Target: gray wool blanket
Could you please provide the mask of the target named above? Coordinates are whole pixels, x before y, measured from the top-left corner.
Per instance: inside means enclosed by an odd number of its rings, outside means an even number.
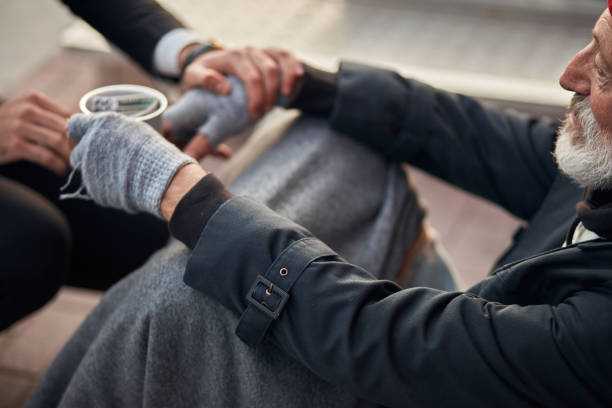
[[[93,311],[60,353],[43,378],[27,406],[36,407],[314,407],[367,406],[342,387],[327,384],[268,343],[250,349],[235,336],[236,316],[183,283],[182,276],[189,254],[188,248],[176,241],[152,256],[147,263],[112,288]],[[402,170],[349,139],[330,130],[324,121],[301,116],[290,127],[285,136],[248,165],[232,182],[230,188],[235,194],[252,196],[278,212],[305,226],[349,261],[364,267],[378,277],[391,278],[399,271],[402,258],[418,231],[423,214]],[[447,271],[443,270],[434,279],[452,288]]]

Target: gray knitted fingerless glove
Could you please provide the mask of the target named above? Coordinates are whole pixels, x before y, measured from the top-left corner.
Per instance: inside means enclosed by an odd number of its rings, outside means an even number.
[[[248,109],[248,100],[245,88],[240,80],[232,76],[228,76],[232,89],[229,95],[218,95],[201,88],[193,89],[186,92],[180,100],[165,111],[163,117],[169,124],[174,136],[180,140],[186,142],[197,133],[201,133],[207,136],[212,146],[215,147],[226,139],[245,130],[253,123],[249,118]],[[275,104],[282,106],[287,106],[288,102],[287,98],[279,95]]]
[[[181,152],[148,125],[112,112],[106,112],[88,115],[76,114],[72,116],[68,124],[68,136],[78,143],[71,153],[70,161],[75,170],[80,170],[83,184],[79,190],[71,194],[63,194],[61,198],[77,198],[92,199],[100,205],[124,210],[130,213],[147,212],[162,218],[160,204],[166,189],[177,171],[183,166],[190,163],[197,163],[194,159]],[[84,187],[87,194],[81,193]]]

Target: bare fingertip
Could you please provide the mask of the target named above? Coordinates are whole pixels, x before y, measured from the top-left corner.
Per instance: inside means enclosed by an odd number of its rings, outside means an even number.
[[[168,121],[167,120],[163,120],[162,123],[162,133],[164,136],[168,136],[171,131],[171,127]]]
[[[231,89],[231,84],[228,82],[221,82],[216,85],[215,90],[218,94],[226,95],[230,93]]]

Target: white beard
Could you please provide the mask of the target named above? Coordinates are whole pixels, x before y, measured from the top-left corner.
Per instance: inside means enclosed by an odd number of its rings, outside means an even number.
[[[601,132],[590,107],[589,97],[575,95],[572,100],[570,111],[579,120],[577,127],[570,115],[566,117],[559,132],[555,147],[554,156],[560,170],[582,187],[607,190],[612,189],[612,136],[606,133]]]

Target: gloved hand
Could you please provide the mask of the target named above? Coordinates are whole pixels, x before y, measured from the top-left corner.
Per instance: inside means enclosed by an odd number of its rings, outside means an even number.
[[[228,79],[231,84],[231,91],[229,95],[218,95],[199,87],[187,91],[177,103],[169,107],[163,115],[168,130],[176,141],[185,143],[195,136],[207,139],[206,148],[197,152],[190,152],[189,146],[185,151],[199,159],[207,153],[217,148],[224,140],[245,130],[254,123],[249,117],[247,93],[242,82],[235,77],[229,75]],[[286,106],[288,99],[279,94],[276,105]]]
[[[190,163],[196,163],[194,159],[184,154],[177,148],[166,140],[148,125],[116,113],[106,112],[89,115],[74,114],[68,122],[68,137],[77,143],[70,156],[70,162],[75,170],[80,170],[83,184],[76,193],[62,194],[61,198],[79,198],[92,199],[99,205],[120,209],[130,213],[147,212],[162,218],[160,207],[161,201],[166,189],[177,171],[183,166]],[[80,193],[84,187],[87,194]]]
[[[180,141],[186,142],[198,133],[206,136],[213,147],[217,147],[223,140],[244,130],[252,123],[248,116],[247,95],[243,85],[236,77],[228,77],[232,87],[229,95],[217,95],[202,88],[195,88],[187,91],[177,103],[169,107],[163,114],[163,118],[168,124],[174,137]]]

